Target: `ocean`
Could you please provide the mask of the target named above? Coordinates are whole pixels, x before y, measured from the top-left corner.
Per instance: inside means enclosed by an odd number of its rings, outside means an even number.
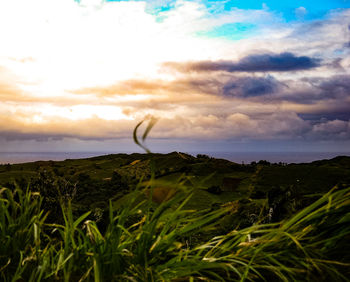
[[[213,157],[226,159],[238,163],[243,163],[247,164],[253,161],[265,160],[274,163],[282,162],[285,163],[301,163],[310,162],[323,159],[330,159],[340,155],[350,156],[350,152],[185,152],[195,156],[198,154],[205,154]],[[0,164],[5,164],[9,163],[11,164],[37,161],[41,160],[46,161],[50,160],[57,161],[68,159],[74,159],[85,158],[109,154],[114,154],[119,152],[0,152]]]

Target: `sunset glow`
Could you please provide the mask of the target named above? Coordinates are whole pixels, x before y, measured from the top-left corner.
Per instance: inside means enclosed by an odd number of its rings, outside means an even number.
[[[285,2],[283,7],[276,0],[262,1],[175,1],[33,0],[6,0],[0,2],[0,144],[3,151],[14,151],[21,144],[21,150],[26,150],[26,142],[35,142],[37,149],[56,150],[58,141],[63,147],[78,140],[85,142],[85,149],[98,150],[95,141],[117,144],[131,138],[132,130],[139,121],[151,115],[161,118],[150,136],[156,140],[171,144],[174,149],[181,150],[183,143],[186,150],[198,149],[197,144],[208,142],[217,150],[234,150],[232,143],[250,144],[249,148],[263,149],[261,140],[274,140],[282,151],[285,144],[297,143],[292,149],[288,144],[288,150],[299,150],[315,146],[325,151],[346,151],[350,143],[350,2],[346,0],[320,0],[315,7],[305,0]]]

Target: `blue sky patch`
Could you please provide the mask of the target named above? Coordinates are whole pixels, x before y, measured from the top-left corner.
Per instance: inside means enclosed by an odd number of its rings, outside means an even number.
[[[306,12],[303,19],[308,20],[320,19],[324,17],[329,11],[329,10],[343,8],[350,8],[350,0],[320,0],[316,1],[304,0],[246,0],[243,1],[239,0],[232,0],[224,3],[224,10],[228,11],[235,8],[244,9],[269,9],[269,10],[281,13],[283,17],[287,22],[301,19],[298,13],[297,9],[301,7],[305,8]],[[211,5],[216,1],[207,1],[207,5]]]
[[[221,1],[205,0],[201,1],[195,0],[188,0],[194,2],[199,2],[208,7],[210,13],[215,14],[219,14],[226,11],[226,12],[236,8],[244,10],[257,10],[266,9],[270,11],[275,12],[282,16],[286,22],[322,19],[330,10],[337,9],[350,8],[350,0],[318,0],[317,2],[308,0],[243,0],[235,0]],[[171,10],[177,1],[175,0],[166,0],[162,1],[152,0],[148,1],[142,0],[103,0],[106,2],[146,2],[146,12],[154,15]],[[73,0],[79,4],[82,0]]]
[[[205,31],[197,32],[196,36],[201,36],[213,38],[214,37],[224,37],[227,39],[234,40],[238,40],[243,39],[256,34],[255,30],[256,26],[255,24],[247,23],[228,23],[230,24],[225,24],[214,28],[214,29],[207,31]]]

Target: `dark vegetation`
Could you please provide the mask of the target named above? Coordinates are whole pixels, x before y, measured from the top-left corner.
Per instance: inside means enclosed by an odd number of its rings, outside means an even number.
[[[242,165],[204,155],[193,156],[184,153],[175,152],[167,154],[114,154],[85,159],[59,161],[44,161],[0,166],[0,280],[15,281],[63,280],[68,281],[149,281],[246,280],[313,280],[346,281],[349,276],[350,202],[350,157],[342,157],[305,164],[273,164],[263,161]]]
[[[70,200],[75,210],[106,209],[106,204],[110,200],[117,205],[129,192],[133,191],[138,184],[151,178],[151,160],[154,164],[154,178],[167,184],[181,182],[186,186],[194,189],[194,194],[187,207],[198,209],[214,207],[237,200],[247,200],[255,204],[260,204],[267,200],[266,206],[280,208],[279,217],[284,218],[287,213],[294,213],[312,202],[335,186],[342,187],[350,186],[350,157],[342,157],[305,164],[271,164],[265,161],[244,165],[233,163],[227,160],[211,158],[205,155],[192,156],[184,153],[173,152],[168,154],[118,154],[95,157],[86,159],[68,160],[58,162],[50,161],[41,161],[29,163],[8,165],[0,165],[0,186],[14,189],[16,185],[25,190],[29,186],[32,191],[40,192],[44,199],[43,207],[49,210],[55,206],[57,210],[54,214],[60,210],[59,199],[63,197],[65,201]]]

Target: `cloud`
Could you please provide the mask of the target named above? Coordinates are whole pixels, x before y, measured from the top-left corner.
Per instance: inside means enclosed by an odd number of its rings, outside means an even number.
[[[308,12],[307,12],[306,8],[301,6],[301,7],[296,8],[295,10],[295,14],[298,19],[303,19]]]
[[[0,81],[0,99],[2,100],[6,100],[4,99],[10,98],[14,99],[16,96],[16,101],[21,95],[21,91],[14,86],[8,83]]]
[[[24,92],[18,86],[18,78],[6,68],[0,65],[0,102],[3,101],[21,101],[30,100],[26,96]]]
[[[274,94],[285,86],[273,77],[269,75],[264,77],[252,76],[230,76],[224,77],[212,76],[208,76],[189,78],[181,78],[170,81],[162,80],[132,80],[122,81],[111,86],[87,88],[73,90],[72,93],[79,94],[88,94],[97,95],[101,97],[125,97],[124,102],[120,102],[125,105],[146,104],[152,103],[165,106],[166,103],[184,103],[193,102],[199,99],[204,98],[203,95],[209,95],[224,98],[251,98]],[[127,97],[130,97],[130,101],[127,101]],[[140,96],[140,100],[136,99]]]
[[[293,102],[301,104],[313,104],[323,101],[337,100],[339,105],[346,103],[350,92],[350,75],[336,75],[325,77],[315,77],[309,76],[292,79],[277,78],[271,75],[239,74],[230,74],[205,73],[198,75],[187,75],[171,80],[163,80],[161,79],[149,80],[136,79],[132,80],[121,81],[113,85],[102,87],[85,88],[74,90],[71,93],[96,95],[99,97],[120,97],[125,96],[124,105],[129,105],[137,103],[146,105],[145,102],[150,101],[155,104],[178,103],[194,102],[198,99],[204,98],[203,95],[209,95],[227,99],[233,98],[250,99],[264,103],[272,103]],[[130,95],[131,104],[126,100]],[[136,99],[139,95],[140,99]]]
[[[279,54],[263,54],[251,55],[244,57],[238,61],[208,61],[183,63],[175,63],[169,62],[164,64],[165,67],[172,68],[179,71],[186,72],[210,72],[214,71],[237,72],[282,72],[306,70],[320,66],[320,59],[312,58],[305,56],[296,56],[291,53],[286,52]]]
[[[0,127],[0,136],[8,140],[30,140],[45,141],[49,139],[62,139],[67,137],[78,138],[84,140],[101,140],[126,138],[130,138],[135,123],[134,121],[126,120],[110,121],[96,117],[97,116],[81,120],[73,120],[57,116],[40,121],[31,121],[26,119],[26,115],[24,114],[20,116],[13,115],[8,117],[4,116],[1,116]]]
[[[195,96],[196,94],[220,96],[225,97],[243,97],[248,98],[272,94],[280,91],[284,87],[283,83],[279,81],[271,75],[260,76],[252,75],[229,75],[205,74],[198,76],[185,76],[170,80],[159,79],[151,80],[136,79],[121,81],[113,85],[102,87],[95,87],[72,90],[71,92],[75,94],[93,94],[102,97],[134,95],[149,95],[149,99],[155,98],[163,101],[167,97],[173,97],[174,101],[184,101],[189,99],[188,96]]]
[[[350,75],[335,75],[327,77],[306,77],[296,80],[290,80],[282,82],[288,87],[284,87],[284,91],[273,97],[282,101],[289,101],[296,102],[302,104],[311,104],[316,103],[320,101],[338,101],[341,106],[342,103],[349,104],[350,90]]]
[[[222,100],[211,100],[202,96],[202,100],[195,99],[190,102],[180,102],[175,106],[169,101],[154,105],[150,101],[149,104],[135,103],[133,107],[121,107],[123,113],[119,119],[114,119],[117,109],[114,105],[100,106],[100,110],[91,115],[92,109],[81,106],[77,108],[65,109],[47,108],[45,112],[40,111],[45,107],[40,106],[29,111],[24,108],[10,109],[6,112],[0,110],[0,137],[10,140],[35,140],[40,142],[55,139],[74,138],[82,140],[108,140],[131,139],[132,132],[136,124],[148,114],[152,114],[161,117],[156,126],[152,131],[150,137],[155,139],[220,140],[314,140],[320,139],[325,140],[346,140],[349,135],[349,120],[329,119],[340,105],[333,104],[332,109],[327,113],[328,102],[322,105],[309,105],[309,109],[304,109],[293,106],[289,109],[283,108],[278,104],[274,104],[270,102],[248,101],[244,102],[238,98]],[[85,118],[78,114],[79,119],[75,119],[76,111],[82,111],[87,114]],[[299,113],[308,112],[318,116],[313,119]],[[122,118],[126,115],[133,119]],[[107,110],[110,111],[111,119],[109,117]],[[130,113],[126,113],[129,109]]]
[[[336,99],[343,100],[349,98],[350,88],[350,75],[344,74],[325,77],[317,77],[309,76],[292,79],[277,78],[271,75],[262,75],[228,74],[226,75],[218,74],[205,73],[198,76],[183,76],[172,80],[152,79],[147,80],[137,79],[122,81],[110,86],[83,88],[70,91],[75,94],[87,94],[96,95],[100,97],[118,97],[132,95],[139,95],[145,99],[155,99],[161,101],[171,100],[171,96],[175,102],[187,101],[196,95],[210,95],[221,97],[253,98],[262,96],[265,101],[288,101],[297,102],[303,104],[308,104],[323,100]]]
[[[180,95],[184,95],[200,93],[205,94],[213,94],[220,93],[221,82],[215,77],[204,77],[202,78],[188,78],[168,80],[154,79],[134,79],[121,81],[113,85],[103,87],[92,87],[73,90],[70,92],[77,94],[86,94],[91,93],[102,97],[130,95],[161,95],[163,96],[171,94]]]
[[[244,77],[232,78],[227,82],[224,85],[222,89],[223,95],[228,96],[254,97],[262,96],[272,94],[276,92],[284,86],[270,75],[265,77]]]
[[[350,9],[340,9],[329,11],[325,19],[319,20],[307,21],[290,25],[289,32],[284,35],[280,40],[281,45],[288,46],[289,50],[293,50],[299,54],[306,54],[304,55],[316,54],[325,59],[332,59],[335,55],[339,56],[339,50],[343,57],[347,57],[347,54],[343,52],[344,50],[344,46],[349,40],[349,31],[347,27],[349,24]]]
[[[333,12],[324,20],[292,23],[285,24],[278,16],[269,10],[242,10],[233,8],[229,11],[220,10],[220,7],[212,7],[213,13],[200,1],[168,1],[170,10],[158,10],[158,4],[165,1],[154,0],[151,6],[144,1],[114,2],[94,0],[84,1],[79,4],[71,0],[54,1],[38,0],[31,2],[24,0],[13,0],[0,2],[0,64],[6,66],[6,70],[0,72],[0,136],[12,140],[43,140],[71,138],[100,140],[130,138],[134,127],[145,116],[151,114],[161,117],[160,121],[151,133],[152,137],[162,139],[181,138],[189,140],[252,140],[289,138],[295,140],[345,138],[349,119],[350,98],[348,49],[344,47],[349,40],[349,10]],[[237,23],[251,23],[253,27],[246,39],[238,40],[222,37],[199,36],[199,32],[211,31],[216,28]],[[161,67],[163,62],[173,62],[165,64],[167,71]],[[156,11],[157,15],[149,12],[150,7]]]
[[[260,112],[261,113],[222,112],[218,109],[215,114],[195,113],[191,116],[184,116],[178,115],[161,118],[151,133],[151,138],[162,139],[171,139],[175,138],[197,140],[238,140],[247,139],[251,140],[290,139],[316,139],[320,137],[331,140],[344,139],[349,133],[349,122],[341,121],[330,121],[324,120],[314,125],[308,121],[304,120],[295,113],[290,111]],[[137,121],[121,119],[117,120],[108,120],[94,116],[81,120],[73,120],[58,116],[34,121],[29,120],[25,113],[6,116],[1,115],[0,128],[0,136],[8,140],[28,140],[45,141],[54,139],[75,138],[82,140],[96,140],[131,139],[132,133]]]
[[[317,79],[309,79],[309,80],[315,87],[320,89],[322,91],[322,95],[323,95],[328,98],[339,98],[350,97],[350,75],[337,75],[329,78]]]
[[[322,122],[313,126],[312,130],[309,134],[318,139],[325,140],[333,139],[348,140],[350,139],[350,120],[346,121],[338,120],[334,120],[332,121],[328,121]]]

